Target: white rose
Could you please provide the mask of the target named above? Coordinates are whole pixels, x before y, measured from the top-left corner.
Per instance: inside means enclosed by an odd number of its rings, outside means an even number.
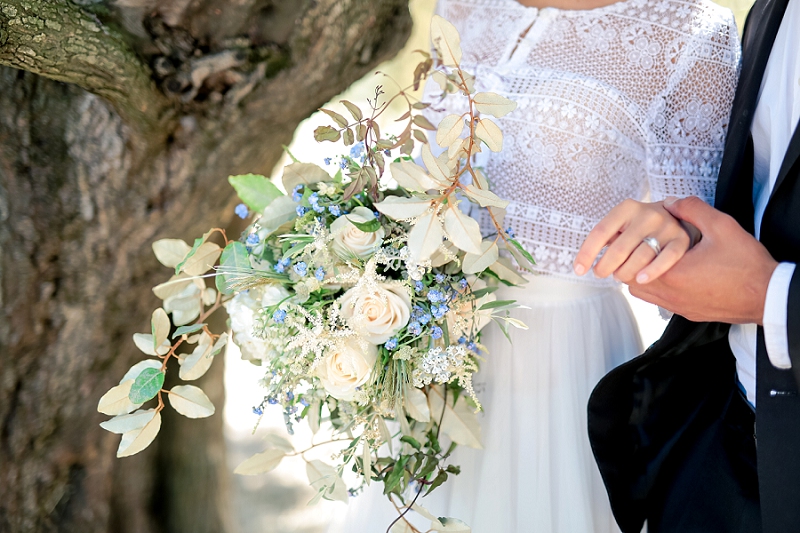
[[[377,359],[377,346],[354,337],[350,337],[344,340],[338,345],[327,353],[316,369],[316,373],[327,393],[338,399],[348,401],[352,400],[356,393],[356,389],[367,382]]]
[[[372,255],[382,244],[385,233],[383,227],[374,232],[364,232],[351,223],[350,220],[360,223],[365,223],[375,219],[374,213],[366,207],[360,206],[353,209],[351,213],[338,217],[331,225],[331,233],[333,237],[332,247],[335,253],[344,259],[350,259],[354,258],[365,259]]]
[[[410,318],[411,300],[406,288],[399,284],[380,283],[375,290],[369,291],[356,287],[347,291],[341,298],[342,316],[347,319],[353,329],[370,342],[374,344],[381,344],[385,342],[408,324]]]
[[[265,286],[261,289],[261,303],[263,307],[267,307],[279,304],[287,299],[290,295],[289,291],[285,289],[282,285],[273,284]]]

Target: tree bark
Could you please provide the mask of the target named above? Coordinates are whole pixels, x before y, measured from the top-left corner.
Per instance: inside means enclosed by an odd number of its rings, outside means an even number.
[[[222,429],[222,361],[217,361],[200,384],[218,408],[211,419],[193,420],[165,416],[162,433],[150,448],[131,458],[115,459],[119,437],[98,428],[105,416],[96,412],[97,401],[133,364],[145,358],[132,344],[131,334],[148,330],[149,313],[160,304],[149,288],[170,276],[155,260],[149,244],[160,237],[176,237],[190,241],[212,226],[230,224],[235,198],[225,178],[230,174],[250,172],[269,174],[299,122],[370,69],[399,50],[411,29],[406,0],[118,0],[115,4],[90,0],[0,0],[0,123],[0,532],[221,532],[231,530]]]

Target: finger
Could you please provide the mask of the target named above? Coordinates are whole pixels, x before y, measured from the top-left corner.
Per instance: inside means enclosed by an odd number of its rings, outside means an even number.
[[[621,229],[629,217],[632,210],[631,204],[626,201],[618,205],[609,212],[591,231],[582,245],[577,255],[573,264],[573,268],[577,275],[583,275],[589,270],[602,249],[617,238]]]
[[[669,270],[684,256],[688,249],[688,239],[679,238],[668,242],[657,257],[640,271],[636,276],[636,282],[643,285],[651,282],[657,279]]]
[[[641,271],[651,263],[656,258],[656,254],[648,245],[641,243],[624,263],[614,272],[614,276],[617,280],[627,284]]]
[[[610,245],[602,257],[598,261],[594,268],[595,275],[602,278],[606,277],[617,271],[634,253],[642,243],[642,239],[647,236],[646,229],[643,225],[643,227],[630,227],[618,237],[612,245]],[[654,257],[654,253],[650,258]]]
[[[671,214],[678,219],[687,221],[696,227],[703,234],[707,233],[711,228],[714,223],[722,213],[706,203],[698,197],[692,196],[681,199],[672,200],[671,198],[664,201],[664,208]]]

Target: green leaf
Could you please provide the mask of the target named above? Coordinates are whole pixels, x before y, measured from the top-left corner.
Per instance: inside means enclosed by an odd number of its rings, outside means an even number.
[[[482,305],[478,310],[485,310],[503,307],[516,303],[516,300],[497,300],[489,302]]]
[[[132,386],[129,395],[129,399],[136,404],[141,404],[155,397],[161,389],[163,385],[165,377],[165,373],[159,369],[151,368],[145,368],[135,380]]]
[[[238,241],[232,241],[223,249],[220,259],[220,266],[235,269],[250,269],[249,255],[246,246],[242,243]],[[216,286],[220,293],[225,294],[229,294],[232,292],[229,287],[229,283],[228,276],[231,274],[218,274],[215,280]]]
[[[444,470],[440,470],[438,474],[433,481],[426,491],[425,495],[430,494],[434,490],[441,485],[448,479],[448,473]]]
[[[175,266],[175,274],[178,275],[187,261],[189,259],[195,254],[200,247],[207,239],[210,234],[210,231],[200,238],[196,238],[191,249],[190,250],[183,259],[182,261]]]
[[[347,220],[357,228],[364,232],[369,233],[375,232],[381,228],[381,222],[377,219],[373,219],[366,222],[359,222],[355,221],[348,217],[347,216]]]
[[[206,325],[204,322],[199,324],[194,324],[190,325],[182,326],[176,329],[171,338],[174,339],[181,336],[181,335],[193,333],[202,329]]]
[[[512,244],[512,246],[509,251],[517,262],[520,267],[528,270],[532,270],[532,267],[536,265],[536,263],[532,255],[515,239],[508,239],[508,242]]]
[[[408,444],[414,448],[414,449],[419,450],[421,449],[421,444],[414,438],[410,436],[405,435],[400,438],[400,441]]]
[[[274,199],[284,195],[266,176],[251,174],[243,175],[229,176],[228,180],[235,190],[240,198],[250,209],[259,213],[263,211]]]
[[[473,291],[471,293],[476,299],[488,294],[495,292],[499,287],[500,286],[491,286]]]

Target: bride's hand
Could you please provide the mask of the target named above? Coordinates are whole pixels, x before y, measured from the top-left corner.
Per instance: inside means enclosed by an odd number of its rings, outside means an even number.
[[[574,264],[575,274],[582,275],[588,271],[603,248],[607,246],[606,251],[594,267],[595,275],[601,278],[614,274],[615,279],[628,284],[635,279],[637,283],[644,284],[658,278],[680,260],[687,251],[700,237],[695,227],[682,224],[665,209],[662,202],[644,203],[629,199],[619,204],[602,219],[588,235],[577,255]],[[655,239],[661,250],[657,255],[653,247],[643,241],[649,238]]]

